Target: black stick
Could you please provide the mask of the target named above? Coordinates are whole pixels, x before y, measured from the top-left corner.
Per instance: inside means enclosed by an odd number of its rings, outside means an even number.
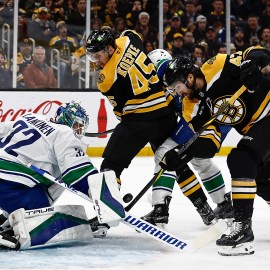
[[[85,135],[87,137],[98,137],[102,135],[111,133],[115,130],[113,129],[108,130],[103,132],[95,133],[86,132]]]
[[[194,133],[194,134],[179,150],[178,154],[181,155],[186,149],[190,147],[190,146],[201,134],[204,131],[214,122],[216,118],[224,112],[229,106],[233,104],[236,99],[246,90],[246,86],[242,86],[228,101],[224,103],[220,109],[214,114],[212,116],[198,131]],[[154,176],[141,191],[131,202],[130,204],[125,207],[125,210],[128,211],[133,207],[146,192],[155,182],[162,174],[164,171],[164,169],[161,169]]]

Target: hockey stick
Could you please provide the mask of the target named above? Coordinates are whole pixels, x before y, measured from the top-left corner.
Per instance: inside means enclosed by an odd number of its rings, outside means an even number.
[[[205,131],[216,119],[219,116],[231,105],[232,105],[247,88],[243,85],[238,91],[234,93],[228,101],[224,102],[224,103],[215,114],[213,114],[209,120],[196,132],[194,134],[179,150],[178,154],[181,155],[184,151],[188,149],[193,142],[201,135],[201,133]],[[141,191],[125,208],[126,211],[129,211],[138,201],[163,173],[165,169],[160,169]]]
[[[109,129],[111,130],[107,130],[103,132],[95,133],[86,132],[85,135],[87,137],[99,137],[99,136],[111,133],[115,130],[113,129]]]
[[[208,229],[195,238],[190,240],[186,240],[172,234],[145,221],[141,219],[126,211],[124,219],[121,219],[120,222],[140,232],[145,235],[154,239],[180,252],[193,252],[197,250],[211,241],[215,239],[227,229],[227,223],[223,220],[219,221]],[[57,179],[43,170],[29,163],[29,164],[24,163],[20,162],[35,172],[45,177],[49,180],[59,185],[88,201],[93,202],[90,198],[83,193],[73,188],[71,188],[61,181]]]

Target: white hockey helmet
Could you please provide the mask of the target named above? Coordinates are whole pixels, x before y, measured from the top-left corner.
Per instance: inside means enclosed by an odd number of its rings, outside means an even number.
[[[162,49],[156,49],[147,54],[149,55],[148,56],[154,65],[157,71],[159,70],[159,69],[162,64],[163,63],[168,60],[172,60],[172,56],[166,50]]]

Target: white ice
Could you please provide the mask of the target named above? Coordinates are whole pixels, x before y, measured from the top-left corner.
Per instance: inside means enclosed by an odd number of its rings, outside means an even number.
[[[225,257],[218,255],[215,240],[194,253],[187,254],[179,253],[162,244],[143,235],[122,224],[109,230],[106,238],[100,239],[94,239],[92,243],[74,246],[56,247],[25,251],[0,251],[0,269],[62,269],[83,270],[88,269],[131,270],[135,269],[152,270],[169,270],[173,269],[186,270],[213,270],[270,269],[270,255],[269,251],[270,241],[270,210],[268,206],[260,197],[256,197],[254,208],[253,223],[255,255],[245,256]],[[202,222],[198,214],[187,198],[180,192],[179,188],[175,186],[170,207],[170,221],[168,227],[168,231],[184,239],[192,239],[208,228]],[[122,195],[128,193],[137,194],[151,178],[154,166],[152,157],[136,157],[122,176]],[[91,204],[66,191],[59,200],[58,204],[84,204],[87,210],[89,218],[94,216],[94,211]],[[144,215],[152,209],[148,199],[149,192],[129,211],[138,216]],[[215,157],[215,162],[221,169],[226,182],[227,191],[230,191],[230,177],[224,157]],[[93,163],[99,168],[102,158],[92,158]],[[209,203],[214,207],[210,199]]]

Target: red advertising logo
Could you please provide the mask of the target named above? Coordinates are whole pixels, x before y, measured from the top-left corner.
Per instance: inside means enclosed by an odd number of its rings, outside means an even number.
[[[1,101],[0,99],[0,122],[8,121],[12,121],[19,117],[27,112],[31,112],[40,114],[45,115],[50,114],[50,112],[53,116],[56,110],[62,103],[62,102],[54,100],[53,101],[49,100],[44,101],[33,109],[32,108],[28,109],[20,108],[22,109],[13,110],[15,109],[9,109],[5,111],[2,109],[3,103],[2,99]]]

